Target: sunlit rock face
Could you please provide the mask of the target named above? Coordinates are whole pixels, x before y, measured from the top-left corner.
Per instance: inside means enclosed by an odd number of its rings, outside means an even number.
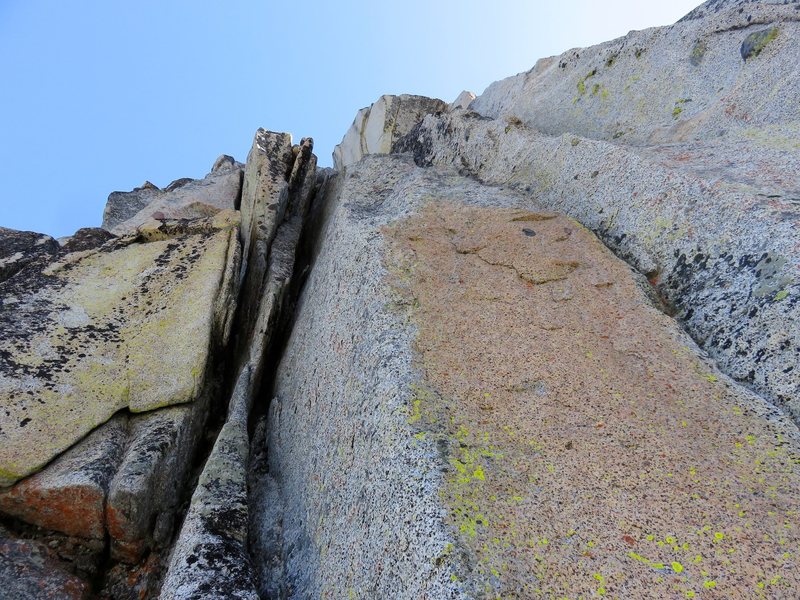
[[[800,381],[795,367],[800,353],[800,314],[797,271],[800,264],[800,107],[792,91],[800,82],[800,11],[795,3],[709,3],[675,26],[632,32],[623,38],[539,61],[531,71],[494,83],[464,111],[428,117],[394,149],[412,152],[419,164],[451,165],[488,183],[511,186],[531,194],[546,207],[567,213],[597,233],[607,245],[647,275],[691,334],[735,379],[758,390],[800,420]]]
[[[341,170],[355,163],[367,154],[386,154],[390,152],[394,143],[408,132],[427,114],[448,110],[448,105],[443,101],[420,96],[408,95],[392,96],[382,96],[370,106],[362,109],[357,113],[355,120],[339,145],[334,150],[333,157],[335,169]]]
[[[245,164],[223,154],[206,177],[110,194],[101,228],[82,228],[66,239],[0,228],[0,592],[16,598],[186,599],[648,597],[800,597],[797,515],[800,508],[800,339],[798,297],[800,183],[799,2],[710,0],[672,26],[650,29],[539,61],[530,71],[494,83],[480,96],[464,91],[451,104],[415,95],[384,96],[360,112],[334,153],[335,169],[318,169],[312,140],[258,128]]]

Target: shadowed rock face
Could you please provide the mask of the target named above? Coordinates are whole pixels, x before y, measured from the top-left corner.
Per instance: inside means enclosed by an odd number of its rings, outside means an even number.
[[[12,276],[32,261],[39,259],[45,259],[56,254],[59,248],[58,244],[52,237],[38,233],[18,231],[0,227],[0,283]]]
[[[31,541],[12,539],[4,529],[0,528],[0,580],[4,586],[2,592],[5,597],[21,600],[84,600],[90,597],[91,588],[88,584],[70,573],[67,565],[57,559],[44,545]]]
[[[312,154],[313,140],[305,137],[299,146],[291,146],[289,136],[258,130],[248,161],[242,209],[244,222],[251,223],[249,267],[243,270],[242,303],[238,332],[240,352],[237,356],[236,379],[229,403],[227,417],[201,474],[185,519],[173,549],[160,597],[166,600],[220,597],[243,599],[258,599],[257,582],[261,568],[259,553],[251,561],[250,548],[258,543],[248,533],[262,529],[264,514],[259,510],[249,513],[248,495],[257,496],[265,481],[248,479],[250,464],[249,420],[264,373],[266,355],[276,338],[291,304],[290,291],[295,284],[295,262],[309,207],[316,190],[316,157]],[[290,155],[266,150],[270,147],[283,148],[283,140],[289,141]],[[261,263],[260,248],[268,250],[266,264]],[[291,169],[286,169],[284,159],[294,157]],[[273,219],[265,227],[264,215]],[[256,411],[263,412],[267,406],[256,406]],[[245,317],[252,311],[254,318]]]

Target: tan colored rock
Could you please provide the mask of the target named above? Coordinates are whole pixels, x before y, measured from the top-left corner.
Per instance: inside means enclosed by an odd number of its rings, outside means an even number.
[[[597,233],[608,246],[649,278],[696,341],[719,362],[723,371],[788,410],[800,424],[800,378],[796,366],[800,345],[800,280],[797,275],[800,262],[800,205],[792,199],[800,197],[800,153],[775,149],[767,153],[756,145],[696,142],[690,145],[634,146],[568,135],[550,136],[510,116],[488,119],[469,112],[426,117],[422,124],[396,146],[397,151],[412,151],[417,164],[449,166],[489,184],[511,186],[547,208],[563,212]],[[781,127],[790,132],[795,125],[784,123]]]
[[[408,417],[430,441],[449,444],[449,468],[442,495],[461,544],[472,552],[477,568],[469,572],[478,590],[494,595],[573,597],[589,589],[599,595],[640,597],[685,597],[712,589],[726,597],[755,594],[765,585],[776,597],[800,588],[797,558],[781,551],[800,542],[797,519],[800,467],[794,459],[800,447],[797,428],[710,366],[671,319],[651,306],[626,264],[612,256],[589,231],[564,218],[514,210],[433,204],[389,229],[393,248],[388,265],[412,265],[397,282],[414,310],[423,380],[416,389]],[[558,296],[565,288],[572,294],[566,302]]]
[[[4,303],[0,318],[0,352],[7,358],[0,367],[0,403],[6,408],[0,416],[0,485],[6,486],[38,470],[121,409],[139,412],[192,401],[203,389],[209,345],[218,320],[225,321],[223,279],[237,247],[238,214],[229,211],[193,225],[155,221],[144,225],[135,236],[113,241],[96,250],[68,254],[45,269],[1,284]]]
[[[800,430],[760,397],[730,381],[648,297],[648,284],[575,221],[541,208],[527,195],[463,178],[446,169],[415,169],[407,157],[370,157],[350,168],[332,188],[319,249],[278,374],[268,422],[269,473],[275,494],[256,508],[281,515],[276,570],[287,575],[285,595],[299,598],[341,594],[398,598],[588,596],[648,598],[757,595],[791,598],[800,587],[797,512],[800,508]]]

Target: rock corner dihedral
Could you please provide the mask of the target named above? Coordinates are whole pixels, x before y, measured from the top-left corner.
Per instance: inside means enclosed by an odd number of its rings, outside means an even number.
[[[205,177],[110,194],[100,228],[81,229],[67,240],[0,227],[0,596],[18,599],[513,598],[560,597],[708,598],[800,597],[800,282],[800,1],[709,0],[672,26],[636,31],[616,40],[542,59],[529,71],[494,83],[478,96],[465,90],[451,103],[418,95],[384,96],[360,111],[333,154],[334,169],[318,168],[312,139],[258,129],[244,165],[223,154]]]

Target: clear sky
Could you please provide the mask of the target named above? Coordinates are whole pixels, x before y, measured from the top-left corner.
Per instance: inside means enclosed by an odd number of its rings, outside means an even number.
[[[538,58],[612,39],[633,30],[673,23],[702,0],[560,0],[556,1],[394,0],[353,1],[191,0],[0,0],[0,225],[64,236],[83,226],[99,226],[107,196],[113,190],[129,190],[148,180],[161,187],[180,177],[203,177],[219,154],[231,154],[243,163],[257,127],[291,132],[296,140],[312,135],[321,165],[330,166],[332,149],[350,125],[357,110],[385,93],[418,93],[452,101],[463,88],[479,93],[491,82],[531,68]]]

